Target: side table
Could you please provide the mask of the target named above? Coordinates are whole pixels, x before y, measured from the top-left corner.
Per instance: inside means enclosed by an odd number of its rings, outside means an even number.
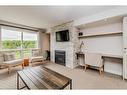
[[[30,59],[26,58],[24,60],[24,66],[29,66],[29,60]]]

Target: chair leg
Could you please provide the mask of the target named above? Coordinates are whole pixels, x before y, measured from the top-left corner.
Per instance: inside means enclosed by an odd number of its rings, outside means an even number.
[[[34,65],[32,60],[31,63],[32,68]]]
[[[30,63],[33,68],[33,63],[32,62]]]
[[[101,75],[102,74],[101,69],[100,67],[99,69],[99,74]]]
[[[8,70],[8,74],[10,74],[10,69],[11,69],[9,65]]]
[[[24,63],[22,63],[22,69],[24,69]]]
[[[85,72],[87,69],[87,64],[85,64]]]
[[[103,70],[103,66],[99,68],[99,74],[102,75]]]

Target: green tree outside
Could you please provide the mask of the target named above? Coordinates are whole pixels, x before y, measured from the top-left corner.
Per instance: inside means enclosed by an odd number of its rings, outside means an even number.
[[[32,48],[36,48],[36,41],[32,40],[34,41],[27,41],[29,40],[23,41],[23,43],[19,40],[5,40],[3,41],[2,42],[2,48],[5,49],[21,49],[21,45],[23,45],[23,49],[25,49],[24,54],[26,55],[24,56],[29,56],[30,54],[30,53],[29,49]],[[16,58],[20,58],[20,51],[16,51]]]

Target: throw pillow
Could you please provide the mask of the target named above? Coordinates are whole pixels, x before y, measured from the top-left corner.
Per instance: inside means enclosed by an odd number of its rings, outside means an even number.
[[[33,51],[32,54],[33,58],[34,57],[40,56],[40,52],[38,51]]]
[[[15,54],[13,53],[5,53],[4,55],[5,61],[9,61],[17,59],[15,57]]]

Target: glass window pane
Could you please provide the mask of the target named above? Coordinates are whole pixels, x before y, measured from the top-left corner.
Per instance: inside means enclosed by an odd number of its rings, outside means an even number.
[[[2,49],[20,49],[21,47],[21,32],[17,31],[8,30],[4,29],[2,29]]]
[[[16,58],[21,58],[21,55],[24,55],[25,59],[26,58],[30,57],[30,48],[38,48],[38,33],[34,32],[25,32],[19,29],[14,29],[6,27],[4,29],[4,26],[1,30],[1,34],[2,34],[1,38],[2,42],[2,49],[17,49],[22,51],[18,51],[14,52],[16,53]],[[23,51],[21,50],[22,48],[23,50]]]
[[[23,32],[23,44],[24,54],[24,58],[26,58],[30,57],[30,48],[37,48],[38,46],[37,33],[35,33]]]
[[[15,53],[16,59],[20,59],[21,57],[21,51],[15,51]]]
[[[23,54],[24,58],[29,58],[31,53],[29,49],[25,49],[23,52],[24,56]]]
[[[23,49],[37,48],[37,33],[33,33],[23,32]]]

